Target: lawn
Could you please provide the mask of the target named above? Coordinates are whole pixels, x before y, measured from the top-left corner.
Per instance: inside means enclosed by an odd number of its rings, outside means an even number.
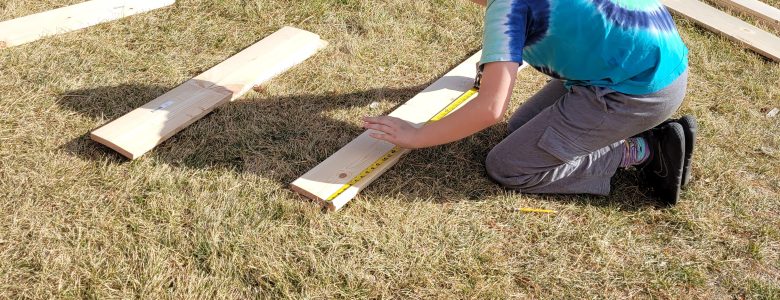
[[[780,117],[766,117],[768,111],[780,105],[780,66],[676,15],[680,32],[691,51],[689,94],[678,114],[694,114],[700,121],[700,137],[694,163],[694,178],[677,207],[658,209],[632,171],[618,174],[611,196],[524,195],[506,191],[487,180],[483,163],[485,155],[504,135],[505,123],[450,145],[414,151],[339,212],[325,213],[287,188],[290,183],[361,133],[359,116],[387,114],[480,48],[482,9],[463,0],[312,0],[181,0],[171,7],[0,51],[0,298],[607,298],[780,298]],[[312,58],[238,100],[214,111],[134,162],[88,139],[88,132],[162,94],[286,25],[318,33],[331,44]],[[79,2],[75,0],[1,0],[0,21]],[[541,72],[522,70],[511,105],[514,109],[547,81]],[[521,206],[554,209],[558,214],[528,214],[517,211]],[[780,8],[780,0],[768,1]]]

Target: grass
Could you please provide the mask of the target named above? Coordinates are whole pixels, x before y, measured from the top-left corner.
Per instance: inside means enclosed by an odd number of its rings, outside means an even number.
[[[767,111],[780,105],[780,67],[682,18],[675,18],[692,55],[689,94],[679,113],[692,114],[700,119],[701,135],[694,163],[694,180],[674,209],[656,209],[631,172],[618,175],[610,197],[523,195],[504,191],[487,180],[482,162],[487,151],[503,137],[504,124],[449,145],[412,152],[339,213],[325,214],[287,188],[289,183],[361,133],[359,115],[388,113],[480,47],[481,11],[465,1],[353,0],[279,1],[230,0],[208,1],[180,0],[176,6],[0,51],[0,298],[635,298],[780,298],[780,163],[780,117],[766,118]],[[136,161],[130,162],[86,138],[89,131],[152,99],[284,26],[291,25],[318,33],[331,43],[326,50],[242,99],[218,109]],[[81,0],[9,0],[0,2],[0,21],[73,3]],[[543,75],[526,69],[522,74],[511,105],[515,108],[546,81]],[[522,214],[515,209],[526,206],[559,210],[557,215]],[[766,1],[778,8],[780,0]]]

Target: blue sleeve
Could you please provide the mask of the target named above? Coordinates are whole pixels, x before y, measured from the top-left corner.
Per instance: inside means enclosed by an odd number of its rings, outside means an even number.
[[[528,16],[528,7],[524,0],[493,0],[488,3],[484,19],[483,48],[480,65],[491,62],[506,61],[515,62],[522,64],[523,59],[522,52],[526,38],[526,27]]]

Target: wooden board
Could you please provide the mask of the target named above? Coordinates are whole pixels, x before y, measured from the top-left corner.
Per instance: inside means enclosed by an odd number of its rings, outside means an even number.
[[[0,49],[19,45],[37,40],[44,37],[72,31],[133,15],[168,6],[173,4],[176,0],[94,0],[77,4],[6,21],[0,23]]]
[[[710,30],[721,34],[732,40],[741,44],[762,55],[775,61],[780,62],[780,38],[706,4],[696,0],[662,0],[663,3],[671,10],[692,20]]]
[[[404,150],[398,155],[387,161],[359,182],[349,188],[332,201],[325,200],[359,173],[394,147],[391,143],[375,139],[369,136],[370,131],[366,131],[291,184],[291,189],[319,203],[330,210],[338,210],[357,195],[359,191],[366,187],[396,163],[402,155],[411,150]],[[394,116],[418,125],[423,124],[462,94],[473,86],[474,78],[476,74],[475,66],[482,52],[478,52],[446,74],[441,78],[391,113],[390,116]]]
[[[254,86],[266,81],[305,60],[327,45],[317,34],[290,27],[285,27],[205,72],[135,110],[91,132],[92,139],[113,149],[131,159],[135,159],[224,103],[237,99]]]
[[[716,3],[723,6],[742,13],[756,17],[762,22],[769,26],[773,27],[775,29],[780,30],[780,9],[774,7],[760,1],[754,0],[712,0]]]

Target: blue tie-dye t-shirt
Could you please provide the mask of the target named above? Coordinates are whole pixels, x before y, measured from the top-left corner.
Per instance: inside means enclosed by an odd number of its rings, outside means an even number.
[[[489,0],[485,17],[483,49],[481,63],[508,61],[520,63],[524,60],[536,69],[553,77],[565,80],[566,86],[579,85],[603,86],[627,94],[646,94],[656,92],[673,82],[687,67],[687,49],[680,37],[669,13],[658,0]]]

